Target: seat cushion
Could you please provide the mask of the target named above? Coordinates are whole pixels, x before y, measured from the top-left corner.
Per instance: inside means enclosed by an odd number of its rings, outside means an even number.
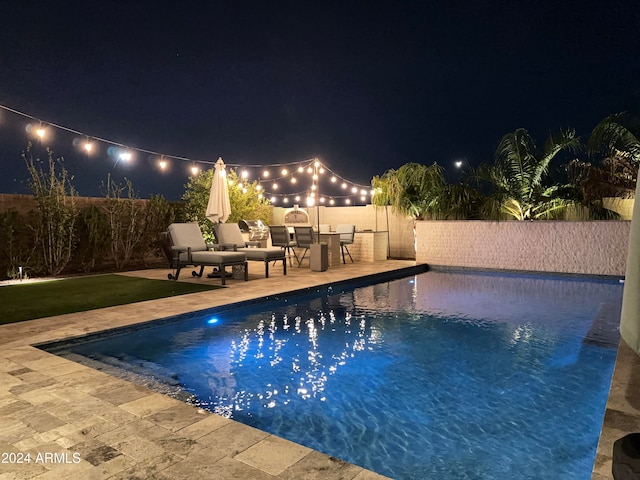
[[[192,252],[199,251],[206,251],[207,248],[199,226],[197,223],[174,223],[168,226],[169,235],[171,236],[172,245],[191,248]]]
[[[241,252],[213,251],[199,251],[197,252],[192,252],[192,263],[202,265],[215,265],[237,263],[244,262],[246,258],[245,254]],[[184,263],[188,261],[187,253],[180,253],[180,261]]]
[[[280,248],[244,248],[239,251],[246,255],[247,260],[252,260],[269,261],[281,259],[285,259],[285,251]]]

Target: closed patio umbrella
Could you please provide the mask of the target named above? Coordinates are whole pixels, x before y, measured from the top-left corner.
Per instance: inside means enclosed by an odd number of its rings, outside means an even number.
[[[224,223],[229,217],[231,213],[231,208],[227,183],[225,165],[221,157],[219,157],[215,165],[215,170],[211,187],[209,200],[206,211],[206,217],[214,223]]]

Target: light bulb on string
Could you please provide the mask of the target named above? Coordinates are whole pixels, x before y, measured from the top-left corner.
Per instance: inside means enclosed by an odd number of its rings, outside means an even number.
[[[276,190],[279,188],[278,184],[274,182],[272,186],[273,189]]]
[[[299,173],[303,173],[304,172],[304,168],[300,165],[298,169],[298,171]]]
[[[343,182],[341,185],[342,190],[343,189],[346,189],[347,188],[347,184]]]
[[[270,199],[270,202],[273,203],[277,203],[277,198],[274,196],[273,195]]]
[[[330,181],[333,183],[336,183],[337,182],[337,178],[334,176],[332,176]]]
[[[334,205],[335,204],[335,200],[332,198],[330,198],[329,203],[330,205]]]
[[[345,200],[345,204],[347,204],[347,205],[351,204],[351,202],[350,198],[346,198]]]
[[[285,168],[284,168],[281,170],[281,174],[284,176],[288,174],[288,170]]]
[[[321,203],[325,203],[325,197],[320,197],[319,202]]]
[[[351,191],[353,192],[351,193],[355,193],[353,194],[357,193],[358,190],[357,187],[353,186],[355,187],[352,187]]]
[[[298,181],[297,180],[295,176],[294,178],[292,175],[291,179],[291,183],[294,184]]]
[[[309,173],[309,174],[313,173],[313,171],[312,167],[308,167],[307,169],[307,173]]]
[[[200,169],[195,165],[194,164],[191,168],[191,172],[194,176],[199,174]]]
[[[300,196],[298,195],[296,195],[294,199],[297,203],[298,202],[300,201]]]
[[[321,166],[318,171],[319,171],[320,174],[323,174],[325,171],[324,167]]]
[[[166,170],[167,166],[167,161],[163,158],[165,157],[161,157],[159,161],[158,160],[158,165],[161,170]]]
[[[366,196],[364,195],[363,194],[360,198],[360,199],[362,202],[366,202]]]
[[[243,179],[247,179],[249,175],[248,171],[247,170],[243,170],[241,174],[241,176]]]
[[[289,201],[288,197],[284,197],[283,199],[283,203],[288,203]]]
[[[268,178],[270,174],[268,170],[264,170],[262,175],[264,178]]]

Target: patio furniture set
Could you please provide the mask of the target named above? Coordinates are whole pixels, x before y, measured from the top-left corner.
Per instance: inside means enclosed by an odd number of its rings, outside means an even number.
[[[200,267],[199,271],[192,271],[192,276],[201,277],[206,266],[214,267],[215,276],[220,276],[222,285],[226,284],[227,273],[226,268],[231,266],[234,271],[243,271],[244,281],[248,281],[248,261],[259,261],[265,264],[265,277],[269,278],[269,263],[282,261],[284,275],[287,275],[287,258],[292,266],[292,256],[300,267],[311,247],[316,241],[315,233],[312,226],[294,227],[294,236],[292,240],[287,226],[271,226],[270,231],[273,247],[259,247],[259,242],[245,241],[238,224],[232,223],[217,223],[214,228],[218,243],[206,243],[198,223],[172,223],[161,237],[161,246],[174,272],[167,275],[170,280],[177,280],[183,267],[191,266]],[[355,225],[338,225],[335,233],[339,235],[339,242],[343,263],[346,263],[345,251],[352,263],[354,261],[347,247],[354,242]],[[303,249],[303,254],[299,257],[295,249]]]

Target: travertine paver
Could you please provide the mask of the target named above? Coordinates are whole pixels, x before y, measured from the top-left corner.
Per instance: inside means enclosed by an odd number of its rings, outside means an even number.
[[[364,263],[334,267],[326,272],[312,272],[307,269],[294,269],[284,278],[275,266],[269,279],[250,273],[250,283],[230,280],[227,289],[206,292],[0,326],[0,453],[30,455],[30,463],[0,463],[0,479],[111,479],[115,480],[233,479],[315,478],[372,480],[384,477],[233,421],[188,405],[145,388],[35,348],[31,345],[114,328],[254,298],[410,266],[413,262],[392,261],[376,264]],[[168,270],[146,270],[127,274],[164,279]],[[212,280],[184,276],[187,282],[208,282]]]
[[[259,468],[273,475],[278,475],[295,464],[307,455],[313,451],[308,448],[274,436],[269,436],[238,454],[234,458],[249,465]]]

